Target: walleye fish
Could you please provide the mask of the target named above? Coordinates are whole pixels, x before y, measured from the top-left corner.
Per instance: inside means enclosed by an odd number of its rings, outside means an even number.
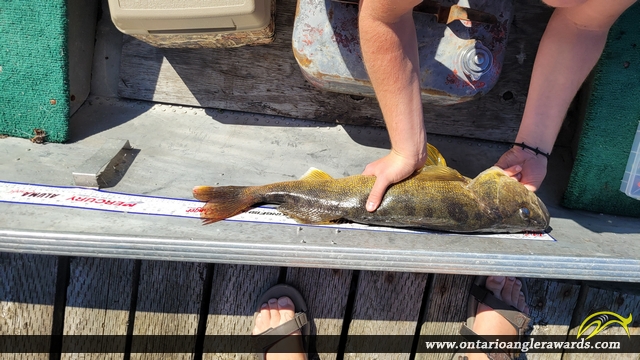
[[[410,227],[452,232],[542,232],[549,226],[550,216],[543,202],[533,193],[498,167],[492,167],[482,172],[473,179],[465,177],[457,171],[446,166],[445,160],[433,146],[428,145],[429,160],[425,166],[406,179],[389,187],[379,208],[374,212],[368,212],[364,206],[375,181],[375,176],[355,175],[337,179],[320,170],[312,168],[298,180],[274,183],[261,186],[222,186],[218,187],[198,186],[193,189],[193,194],[196,199],[206,202],[200,215],[206,224],[216,222],[233,216],[245,211],[258,204],[268,203],[280,205],[277,210],[303,224],[326,224],[346,220],[358,223],[396,227]]]

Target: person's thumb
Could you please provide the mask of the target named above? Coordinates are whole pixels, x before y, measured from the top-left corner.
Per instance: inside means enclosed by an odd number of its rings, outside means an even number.
[[[504,171],[508,176],[513,177],[518,174],[522,171],[522,166],[519,165],[516,165],[503,169]]]
[[[375,182],[371,190],[368,198],[366,204],[366,211],[372,212],[376,210],[379,206],[389,184],[388,182],[378,177]]]

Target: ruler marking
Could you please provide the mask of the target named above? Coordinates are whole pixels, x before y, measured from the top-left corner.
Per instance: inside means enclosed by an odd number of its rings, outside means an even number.
[[[167,216],[186,218],[200,218],[200,213],[203,203],[197,200],[122,193],[71,186],[54,186],[4,181],[0,181],[0,202],[28,205],[53,206],[58,207],[142,215]],[[283,214],[273,207],[269,206],[259,206],[224,221],[288,225],[341,229],[420,234],[459,235],[516,239],[555,241],[549,234],[476,234],[472,235],[435,232],[426,230],[395,228],[351,223],[324,225],[301,224]]]

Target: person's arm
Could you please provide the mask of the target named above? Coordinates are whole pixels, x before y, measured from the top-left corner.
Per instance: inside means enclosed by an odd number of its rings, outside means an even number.
[[[524,143],[545,153],[551,153],[554,144],[567,111],[574,96],[598,60],[603,50],[609,29],[615,21],[635,0],[589,0],[579,5],[556,9],[552,15],[540,43],[533,70],[523,117],[515,142]],[[501,157],[496,164],[521,181],[525,186],[534,191],[539,188],[546,174],[547,161],[545,157],[515,146]]]
[[[391,152],[386,156],[366,166],[363,175],[376,175],[376,180],[368,198],[366,207],[368,211],[374,211],[379,205],[388,186],[406,178],[423,165],[426,160],[426,135],[424,127],[419,74],[419,64],[416,31],[412,14],[413,7],[420,3],[420,0],[361,0],[359,18],[360,40],[364,63],[380,106],[391,141]]]

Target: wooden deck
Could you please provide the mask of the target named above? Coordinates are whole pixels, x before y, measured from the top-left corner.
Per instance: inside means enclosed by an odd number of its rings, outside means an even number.
[[[182,335],[194,337],[193,348],[186,353],[172,354],[127,353],[127,344],[123,343],[120,353],[61,353],[60,337],[52,337],[51,354],[1,354],[1,359],[166,359],[250,359],[252,354],[202,353],[204,335],[241,335],[250,333],[257,297],[275,283],[288,283],[298,288],[307,300],[313,335],[441,335],[456,334],[466,317],[467,292],[472,276],[298,268],[285,268],[235,265],[131,260],[127,259],[77,258],[1,253],[0,260],[0,335],[62,335],[63,342],[67,335]],[[640,286],[636,284],[602,283],[598,284],[527,279],[530,296],[529,303],[534,324],[532,335],[552,335],[575,336],[579,323],[594,309],[606,309],[622,314],[640,314]],[[309,359],[449,359],[451,354],[412,353],[410,346],[405,353],[391,354],[349,353],[350,343],[339,342],[332,352],[318,354],[311,346]],[[559,354],[528,354],[528,359],[611,359],[611,354]],[[638,359],[638,354],[616,354],[615,359]],[[608,334],[625,334],[619,326],[604,331]],[[640,327],[636,319],[631,328],[632,334],[640,334]]]

